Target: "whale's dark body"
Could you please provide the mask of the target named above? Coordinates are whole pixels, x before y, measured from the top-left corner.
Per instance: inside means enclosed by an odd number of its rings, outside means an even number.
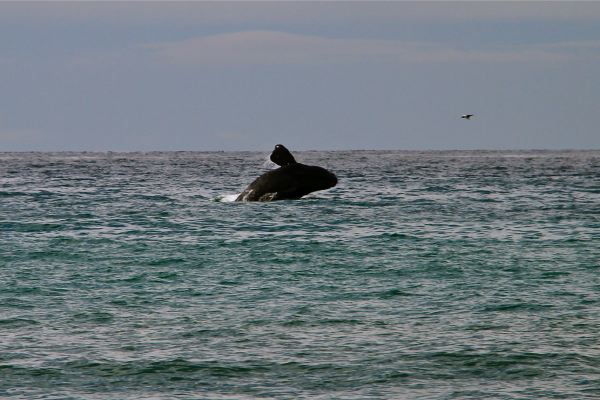
[[[332,173],[322,167],[305,165],[297,162],[287,148],[280,144],[275,147],[269,159],[281,167],[274,170],[266,172],[251,183],[236,199],[236,201],[267,201],[293,199],[298,199],[312,192],[331,188],[337,184],[337,177]]]

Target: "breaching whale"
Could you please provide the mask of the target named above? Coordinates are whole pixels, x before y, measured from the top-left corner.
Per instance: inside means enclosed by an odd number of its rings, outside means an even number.
[[[333,187],[337,184],[337,179],[336,175],[321,167],[306,165],[296,162],[289,150],[284,146],[278,143],[270,156],[270,160],[281,167],[267,172],[255,179],[236,199],[236,201],[267,201],[293,199],[298,199],[314,191],[323,190]]]

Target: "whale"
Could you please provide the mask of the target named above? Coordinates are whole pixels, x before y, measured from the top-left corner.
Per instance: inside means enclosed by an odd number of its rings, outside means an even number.
[[[335,174],[322,167],[302,164],[297,162],[289,150],[283,144],[277,144],[270,156],[270,160],[280,167],[267,172],[257,178],[242,192],[238,196],[235,201],[239,202],[252,201],[258,201],[263,202],[281,200],[290,200],[299,199],[308,194],[316,191],[328,189],[335,186],[338,180]]]

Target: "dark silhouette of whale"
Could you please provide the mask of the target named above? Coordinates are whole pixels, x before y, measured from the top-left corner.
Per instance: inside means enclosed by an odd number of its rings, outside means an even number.
[[[279,168],[267,172],[257,178],[237,197],[235,201],[270,201],[277,200],[298,199],[312,192],[327,189],[333,187],[337,184],[337,177],[332,173],[322,167],[305,165],[297,162],[289,151],[285,146],[278,144],[275,147],[270,157],[271,161],[280,166]]]

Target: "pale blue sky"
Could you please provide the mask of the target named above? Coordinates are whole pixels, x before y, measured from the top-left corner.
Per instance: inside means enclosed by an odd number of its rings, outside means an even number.
[[[49,150],[131,151],[136,150],[268,150],[280,142],[292,149],[600,149],[600,2],[483,2],[211,2],[92,3],[0,2],[0,151]],[[460,120],[462,113],[476,114],[471,121]]]

